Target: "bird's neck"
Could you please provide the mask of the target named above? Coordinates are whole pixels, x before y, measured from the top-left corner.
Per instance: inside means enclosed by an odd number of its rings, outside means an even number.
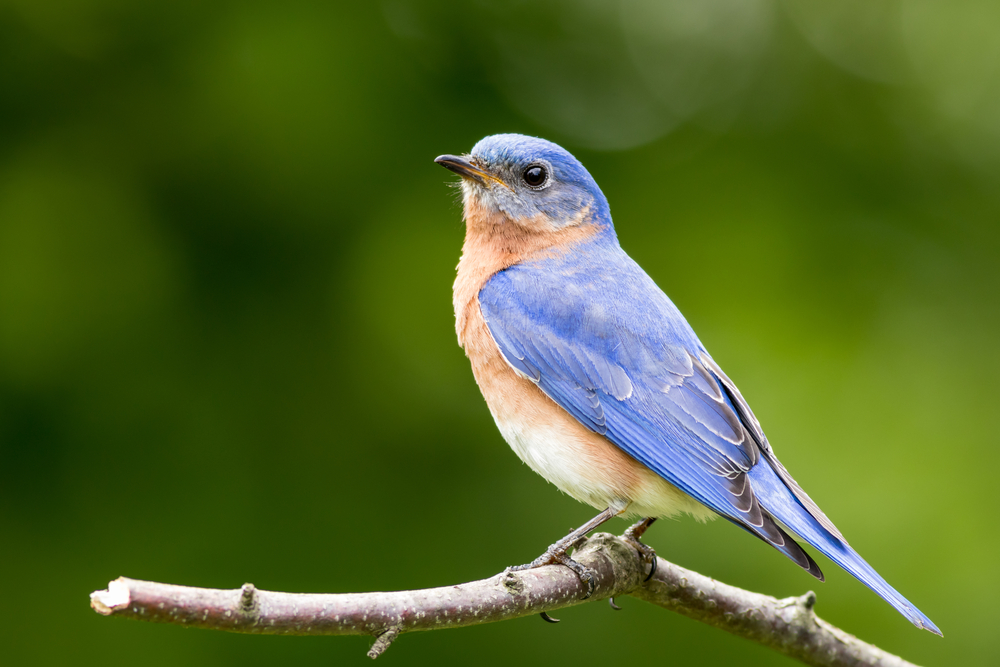
[[[466,235],[453,292],[453,301],[456,317],[456,329],[460,344],[464,347],[469,320],[469,308],[478,308],[478,294],[487,281],[495,274],[519,263],[556,255],[594,239],[610,228],[593,220],[589,207],[580,211],[568,225],[557,227],[543,216],[512,222],[504,213],[480,206],[474,199],[467,198],[465,204]]]

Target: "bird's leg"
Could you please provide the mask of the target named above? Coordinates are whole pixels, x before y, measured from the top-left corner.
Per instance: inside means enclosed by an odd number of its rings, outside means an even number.
[[[634,524],[626,530],[622,537],[638,551],[642,560],[650,564],[650,570],[644,582],[649,581],[652,577],[656,570],[657,562],[655,551],[647,545],[643,544],[640,540],[641,537],[648,528],[656,519],[656,517],[647,517]]]
[[[582,582],[587,584],[588,588],[587,594],[583,599],[589,598],[594,591],[595,587],[593,571],[569,557],[566,552],[573,547],[590,532],[611,518],[621,513],[622,509],[609,507],[589,521],[552,545],[539,557],[527,564],[507,568],[507,571],[517,571],[531,569],[554,563],[562,564],[573,570],[578,576]]]

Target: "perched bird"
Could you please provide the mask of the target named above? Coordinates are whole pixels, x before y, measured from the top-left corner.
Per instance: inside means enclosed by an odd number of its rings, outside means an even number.
[[[917,626],[941,635],[935,624],[896,591],[850,547],[840,532],[779,462],[751,409],[731,380],[714,361],[674,304],[620,247],[605,196],[582,164],[564,149],[548,141],[512,133],[484,137],[467,156],[442,155],[434,161],[461,176],[466,235],[453,292],[458,339],[470,360],[476,381],[505,440],[526,464],[567,494],[602,511],[594,519],[556,543],[524,569],[555,562],[570,566],[589,584],[593,574],[566,554],[589,531],[616,515],[646,517],[626,533],[654,568],[655,556],[637,540],[654,519],[686,512],[702,520],[718,514],[769,544],[821,581],[824,577],[814,560],[788,535],[787,528],[855,576]]]

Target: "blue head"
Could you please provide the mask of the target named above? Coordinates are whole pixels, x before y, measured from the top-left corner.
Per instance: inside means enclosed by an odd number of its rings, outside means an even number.
[[[579,161],[563,148],[547,140],[515,134],[500,134],[486,137],[477,143],[468,156],[442,155],[434,161],[461,175],[467,213],[471,205],[489,213],[500,214],[508,221],[516,224],[530,221],[534,225],[542,224],[557,229],[575,225],[598,223],[612,230],[608,203],[595,181]]]

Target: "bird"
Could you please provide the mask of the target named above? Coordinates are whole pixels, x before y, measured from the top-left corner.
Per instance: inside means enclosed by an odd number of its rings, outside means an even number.
[[[843,535],[781,464],[744,396],[717,364],[673,302],[620,246],[606,197],[581,162],[561,146],[544,139],[517,134],[496,134],[481,139],[467,155],[439,155],[434,161],[459,176],[466,232],[453,290],[457,337],[500,433],[524,463],[568,495],[601,511],[596,517],[549,547],[540,557],[514,570],[560,563],[572,568],[593,592],[593,573],[567,555],[590,531],[613,517],[643,517],[624,534],[654,570],[656,554],[638,540],[655,519],[686,513],[701,521],[720,516],[770,545],[822,582],[824,577],[817,563],[793,538],[790,531],[853,575],[919,628],[941,635],[937,625],[892,587],[849,545]]]

